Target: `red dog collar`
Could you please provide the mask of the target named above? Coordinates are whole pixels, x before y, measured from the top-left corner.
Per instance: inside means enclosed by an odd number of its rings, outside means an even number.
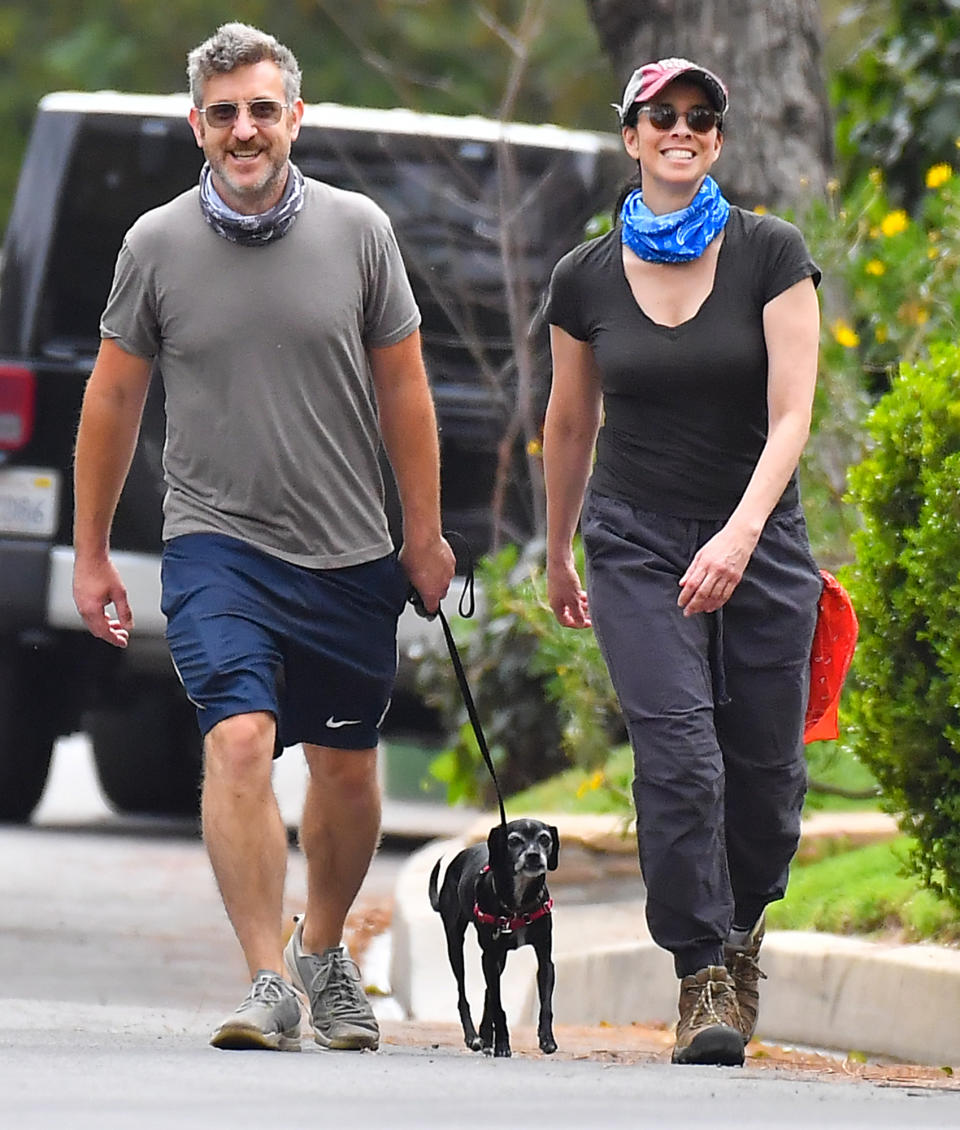
[[[481,910],[477,901],[475,901],[473,913],[477,921],[482,924],[495,926],[500,933],[509,933],[528,925],[550,913],[553,906],[553,899],[549,897],[536,910],[523,914],[511,917],[494,915]],[[483,868],[481,874],[489,870],[489,866]]]
[[[508,933],[528,925],[551,912],[553,904],[553,898],[548,898],[540,907],[531,912],[513,917],[497,916],[482,911],[476,902],[474,908],[474,915],[478,922],[489,925],[494,925],[501,933]]]

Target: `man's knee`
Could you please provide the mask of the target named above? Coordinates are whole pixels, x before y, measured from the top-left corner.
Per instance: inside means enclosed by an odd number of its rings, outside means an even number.
[[[237,781],[258,781],[271,775],[276,728],[273,716],[263,711],[231,716],[216,724],[208,733],[204,742],[205,778],[227,778]]]
[[[347,750],[305,745],[304,750],[313,783],[324,793],[336,796],[340,802],[360,801],[378,793],[377,749],[365,750]]]

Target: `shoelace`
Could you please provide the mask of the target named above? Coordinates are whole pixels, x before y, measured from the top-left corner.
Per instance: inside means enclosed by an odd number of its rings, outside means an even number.
[[[765,972],[759,967],[759,958],[748,953],[736,953],[734,960],[734,976],[738,975],[742,975],[749,972],[755,973],[758,978],[767,979]]]
[[[326,961],[318,961],[318,968],[311,979],[310,986],[311,994],[319,994],[328,989],[328,999],[333,1009],[344,1006],[351,1007],[356,1003],[356,994],[361,978],[360,970],[355,961],[340,954],[333,953]]]
[[[722,981],[707,980],[703,986],[698,999],[691,1014],[691,1023],[695,1023],[698,1018],[705,1013],[717,1024],[726,1024],[725,1020],[721,1018],[715,1006],[714,995],[716,990],[718,1000],[732,992],[733,987]]]
[[[274,975],[259,975],[254,981],[246,998],[239,1007],[237,1011],[241,1011],[260,1003],[273,1004],[280,1003],[285,997],[285,985],[281,978]]]

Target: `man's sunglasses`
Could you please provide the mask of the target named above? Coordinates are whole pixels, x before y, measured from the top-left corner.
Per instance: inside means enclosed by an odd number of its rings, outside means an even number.
[[[665,131],[673,128],[681,116],[685,118],[688,127],[693,132],[703,134],[722,124],[722,114],[714,109],[703,106],[695,106],[685,112],[678,112],[676,108],[668,103],[646,103],[638,106],[638,113],[646,113],[651,124],[658,130]]]
[[[271,99],[256,99],[245,103],[249,116],[256,126],[274,126],[281,120],[283,110],[290,108],[281,102]],[[213,103],[205,107],[198,107],[198,112],[204,116],[208,125],[213,128],[225,128],[233,126],[238,117],[241,103],[229,101]]]

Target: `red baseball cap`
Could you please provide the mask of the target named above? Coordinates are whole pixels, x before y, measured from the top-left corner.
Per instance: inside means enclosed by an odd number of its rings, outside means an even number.
[[[646,64],[634,71],[626,85],[621,102],[614,105],[622,124],[633,104],[650,101],[671,82],[684,76],[702,85],[714,108],[722,114],[726,111],[728,104],[727,88],[719,77],[707,69],[687,59],[671,57]]]

